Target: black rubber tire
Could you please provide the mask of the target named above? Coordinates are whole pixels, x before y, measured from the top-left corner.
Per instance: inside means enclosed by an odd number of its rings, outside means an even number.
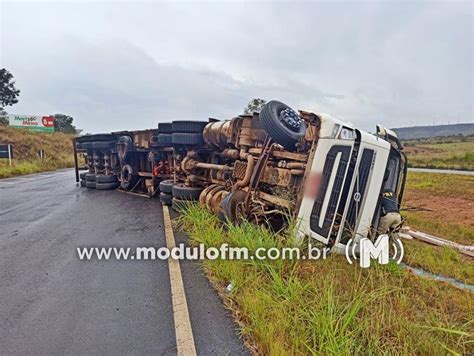
[[[245,200],[246,196],[246,192],[239,190],[232,192],[225,196],[221,203],[220,208],[220,212],[219,217],[223,222],[229,221],[232,223],[237,223],[241,221],[240,217],[238,213],[237,205]]]
[[[175,145],[195,145],[195,146],[204,144],[203,136],[202,133],[173,133],[172,136],[172,143]]]
[[[83,136],[79,136],[75,138],[76,142],[79,143],[91,142],[94,141],[93,136],[94,135],[85,135]]]
[[[81,179],[80,182],[80,186],[82,187],[86,187],[86,181],[83,179]]]
[[[139,178],[135,173],[133,169],[130,165],[127,164],[122,167],[121,174],[121,180],[120,185],[122,189],[126,190],[130,190],[135,186],[138,181]]]
[[[121,183],[117,182],[110,182],[98,183],[97,181],[96,185],[96,189],[99,190],[113,190],[119,187]]]
[[[89,173],[87,172],[81,172],[79,175],[81,180],[85,180],[86,173],[87,174]]]
[[[86,181],[91,182],[95,182],[96,176],[96,174],[94,173],[86,173],[85,178]]]
[[[306,128],[304,122],[302,122],[298,130],[294,131],[284,125],[280,118],[280,111],[287,109],[293,110],[285,104],[278,101],[271,101],[264,105],[259,116],[262,126],[268,135],[277,143],[283,146],[286,150],[293,151],[297,148],[295,146],[299,139],[304,137]]]
[[[161,192],[160,195],[160,200],[163,204],[167,205],[171,205],[172,203],[172,195],[170,194],[165,193]]]
[[[86,142],[82,143],[82,145],[83,149],[90,150],[94,149],[93,148],[93,142]]]
[[[86,187],[89,189],[95,189],[96,187],[96,182],[94,181],[86,181]]]
[[[194,133],[202,133],[204,128],[209,122],[205,121],[198,121],[184,120],[181,120],[177,121],[173,121],[172,124],[172,128],[173,132]]]
[[[158,144],[163,145],[171,145],[172,143],[172,134],[165,133],[167,134],[159,134],[158,137]]]
[[[171,195],[173,191],[173,185],[175,184],[173,180],[164,180],[160,182],[159,186],[160,192],[164,193],[169,194]]]
[[[158,123],[158,134],[161,134],[172,133],[173,131],[172,123],[166,122],[168,123]]]
[[[90,141],[116,141],[116,136],[112,134],[106,133],[102,133],[104,134],[97,134],[91,135],[93,139]]]
[[[149,142],[150,146],[151,147],[155,147],[160,146],[159,142],[158,141],[158,135],[155,135],[151,137]]]
[[[173,186],[172,191],[173,198],[175,198],[179,200],[190,200],[194,201],[199,200],[200,193],[205,189],[201,187],[188,187],[186,186],[182,183],[178,183]]]
[[[92,148],[95,150],[109,150],[116,147],[116,141],[95,141],[93,142],[92,143]]]
[[[96,175],[96,180],[95,178],[96,183],[114,183],[118,181],[118,179],[117,175],[107,175],[100,174]]]
[[[183,200],[179,200],[175,198],[173,198],[172,201],[172,209],[176,211],[176,212],[180,212],[183,211],[186,207],[188,203],[188,201]]]
[[[127,158],[129,153],[133,148],[133,141],[131,137],[129,136],[122,136],[118,139],[117,144],[117,154],[120,162],[125,162]]]

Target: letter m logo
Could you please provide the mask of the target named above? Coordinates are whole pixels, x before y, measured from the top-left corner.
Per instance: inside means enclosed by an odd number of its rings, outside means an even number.
[[[366,268],[370,267],[371,259],[378,259],[379,264],[388,264],[389,260],[389,235],[380,235],[377,239],[374,244],[367,238],[361,239],[360,244],[360,265],[362,268]]]

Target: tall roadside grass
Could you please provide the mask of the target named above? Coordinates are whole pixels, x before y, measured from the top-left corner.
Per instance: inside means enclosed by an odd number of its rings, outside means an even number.
[[[437,354],[474,352],[473,330],[474,294],[441,283],[417,277],[393,264],[362,269],[355,265],[349,265],[343,256],[331,256],[326,260],[311,261],[305,260],[207,260],[203,262],[205,271],[240,325],[241,335],[254,353],[278,355],[283,354]],[[261,227],[244,222],[239,226],[223,226],[214,215],[195,205],[189,205],[178,220],[179,226],[188,234],[191,245],[202,243],[209,247],[219,247],[223,242],[232,246],[247,247],[251,252],[260,247],[275,247],[294,246],[295,240],[291,233],[272,233]],[[229,293],[224,290],[231,282],[233,287]]]
[[[72,167],[74,163],[73,159],[72,140],[73,136],[61,133],[44,133],[31,131],[10,127],[0,126],[0,143],[5,144],[12,144],[14,157],[12,166],[9,165],[8,159],[0,159],[0,178],[15,176],[53,170],[60,168]],[[45,152],[45,159],[40,161],[38,152],[42,148]]]

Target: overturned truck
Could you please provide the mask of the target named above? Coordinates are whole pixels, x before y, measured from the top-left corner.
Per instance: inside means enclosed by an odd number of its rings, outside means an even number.
[[[126,191],[140,191],[150,196],[159,196],[162,202],[178,209],[183,202],[195,200],[208,209],[219,215],[221,219],[235,222],[243,217],[255,223],[263,223],[278,227],[290,216],[296,218],[301,236],[309,236],[329,246],[344,246],[351,238],[374,237],[387,231],[378,231],[382,210],[383,191],[393,191],[392,199],[399,208],[402,200],[406,176],[407,162],[400,143],[393,131],[377,126],[376,134],[367,133],[328,115],[303,111],[296,112],[281,102],[269,101],[258,114],[240,115],[229,120],[189,121],[177,121],[159,124],[157,129],[77,137],[76,148],[84,151],[88,172],[80,174],[85,187],[102,189],[104,181],[114,183],[108,185],[107,189],[119,188]]]

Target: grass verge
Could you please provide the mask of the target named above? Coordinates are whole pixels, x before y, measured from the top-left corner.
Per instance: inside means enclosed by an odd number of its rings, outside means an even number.
[[[326,260],[313,261],[279,260],[270,261],[250,260],[205,260],[204,269],[241,326],[241,334],[255,353],[270,354],[350,354],[354,353],[375,354],[437,354],[474,352],[473,330],[474,298],[473,294],[442,283],[414,276],[394,264],[364,269],[348,264],[342,256],[332,256]],[[295,245],[291,235],[270,233],[266,229],[243,222],[240,226],[222,226],[214,215],[195,205],[190,205],[179,219],[179,224],[189,237],[190,243],[217,247],[224,243],[234,246],[245,246],[252,252],[258,247],[281,247]],[[225,287],[232,282],[234,286],[230,293],[224,293]]]

